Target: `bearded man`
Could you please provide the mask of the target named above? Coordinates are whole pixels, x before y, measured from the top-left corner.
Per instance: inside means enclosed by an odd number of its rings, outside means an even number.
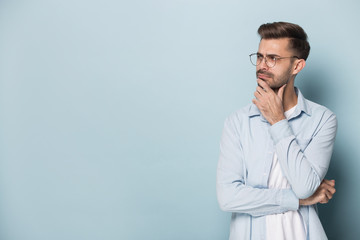
[[[298,25],[285,22],[275,22],[261,25],[258,30],[261,40],[257,52],[250,55],[251,63],[256,66],[257,86],[252,103],[229,116],[225,122],[220,147],[220,155],[217,171],[217,191],[218,201],[221,209],[232,213],[230,232],[230,240],[264,239],[273,240],[318,240],[327,238],[317,214],[316,203],[328,203],[335,192],[335,181],[324,179],[328,169],[333,149],[337,127],[336,115],[323,106],[310,101],[304,98],[299,89],[294,86],[295,77],[305,67],[310,48],[305,31]]]

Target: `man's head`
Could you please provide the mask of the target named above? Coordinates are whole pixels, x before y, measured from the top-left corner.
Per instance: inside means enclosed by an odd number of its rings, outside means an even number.
[[[265,81],[269,86],[275,90],[279,89],[282,85],[291,83],[292,85],[295,77],[305,66],[305,61],[309,54],[310,46],[307,40],[307,35],[301,27],[295,24],[283,22],[277,22],[271,23],[264,24],[259,27],[258,32],[261,38],[258,51],[255,56],[257,68],[256,69],[257,77]]]

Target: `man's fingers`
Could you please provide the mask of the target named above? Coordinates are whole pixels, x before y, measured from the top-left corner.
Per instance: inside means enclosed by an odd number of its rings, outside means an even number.
[[[335,194],[336,190],[334,187],[331,186],[326,189],[332,194]]]
[[[254,97],[255,96],[257,100],[261,98],[262,95],[260,95],[262,94],[257,91],[255,91],[254,93]]]
[[[332,199],[333,195],[333,193],[329,191],[327,191],[325,192],[326,196],[329,200]]]
[[[262,95],[266,94],[265,93],[265,91],[261,86],[257,86],[256,91],[257,92]]]
[[[319,196],[318,194],[319,199],[318,203],[319,202],[323,204],[328,202],[330,198],[331,200],[332,196],[333,195],[329,194],[329,192],[324,188],[323,187],[320,191]]]
[[[325,198],[319,202],[322,204],[324,204],[328,203],[329,199]]]
[[[335,187],[333,186],[335,186],[335,182],[331,180],[326,180],[325,182],[325,180],[321,183],[320,187],[324,188],[325,189],[331,193],[332,194],[334,194],[336,191]]]
[[[264,89],[264,91],[269,92],[273,91],[272,90],[266,82],[260,79],[257,79],[257,81],[258,85]]]
[[[324,179],[319,187],[318,191],[319,203],[320,203],[324,204],[329,202],[329,200],[333,198],[333,194],[337,191],[336,190],[334,186],[335,186],[335,182],[332,180],[328,180]]]
[[[333,187],[335,186],[335,180],[329,180],[325,179],[322,181],[329,185]]]

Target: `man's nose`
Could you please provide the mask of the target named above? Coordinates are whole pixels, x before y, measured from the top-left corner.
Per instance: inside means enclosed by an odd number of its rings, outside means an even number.
[[[259,69],[268,69],[269,68],[266,62],[266,58],[264,57],[261,62],[260,62],[258,66],[259,66]]]

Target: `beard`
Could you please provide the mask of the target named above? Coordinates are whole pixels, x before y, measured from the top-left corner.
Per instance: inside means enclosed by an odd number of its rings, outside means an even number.
[[[283,86],[285,84],[287,84],[291,77],[291,70],[289,67],[289,70],[285,72],[278,76],[275,76],[274,74],[261,69],[256,72],[256,76],[258,79],[258,75],[261,74],[272,79],[270,82],[265,80],[263,81],[266,81],[270,88],[276,92],[277,92],[279,88]]]

